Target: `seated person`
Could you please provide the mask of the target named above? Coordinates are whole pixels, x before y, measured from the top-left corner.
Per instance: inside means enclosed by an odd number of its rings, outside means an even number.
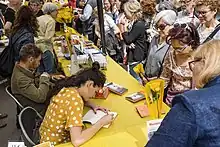
[[[20,61],[16,63],[13,72],[11,79],[11,84],[12,92],[18,100],[23,106],[30,106],[34,108],[43,115],[46,109],[47,95],[50,89],[51,84],[50,80],[51,76],[49,74],[45,73],[42,74],[38,76],[35,72],[35,71],[38,67],[39,66],[42,54],[42,51],[37,47],[33,44],[28,44],[23,46],[19,53],[20,57]]]
[[[87,129],[83,128],[82,117],[83,113],[84,105],[89,107],[95,111],[100,110],[106,112],[108,111],[103,108],[96,106],[89,101],[89,98],[94,97],[96,93],[103,87],[106,80],[105,75],[99,70],[100,66],[96,61],[91,68],[85,69],[74,75],[64,80],[59,80],[52,91],[53,98],[52,99],[40,128],[40,142],[45,142],[50,141],[54,145],[55,145],[69,141],[71,141],[74,146],[79,146],[84,143],[90,139],[105,125],[111,123],[113,119],[113,115],[106,115],[94,125]]]

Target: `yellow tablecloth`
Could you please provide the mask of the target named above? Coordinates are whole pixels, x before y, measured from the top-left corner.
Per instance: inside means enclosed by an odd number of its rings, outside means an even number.
[[[123,86],[129,90],[125,95],[121,96],[116,95],[111,93],[106,100],[100,99],[91,99],[96,104],[110,109],[110,110],[119,113],[112,125],[107,129],[103,128],[90,140],[86,143],[81,146],[85,147],[125,147],[123,146],[130,147],[142,147],[146,144],[147,140],[146,133],[146,121],[152,119],[151,117],[141,118],[135,110],[135,106],[144,104],[144,100],[135,104],[134,104],[126,100],[125,96],[138,91],[143,90],[143,86],[142,86],[131,76],[115,62],[109,57],[107,57],[108,63],[107,70],[104,71],[107,77],[107,82],[114,82]],[[63,58],[58,59],[61,64],[65,74],[68,76],[70,75],[69,66],[71,62]],[[71,143],[62,144],[56,147],[71,147],[72,145]],[[164,103],[163,108],[168,113],[169,109]],[[87,111],[88,109],[84,110]]]

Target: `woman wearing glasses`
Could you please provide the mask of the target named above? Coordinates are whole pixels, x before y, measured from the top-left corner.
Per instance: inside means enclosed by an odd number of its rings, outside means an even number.
[[[199,45],[199,35],[194,25],[190,23],[187,24],[174,24],[174,27],[171,29],[167,38],[167,43],[171,44],[172,48],[168,53],[165,58],[163,66],[163,70],[160,77],[166,81],[167,89],[167,94],[165,98],[165,101],[170,107],[174,96],[192,88],[192,73],[189,67],[188,63],[191,59],[191,55],[194,49],[195,50]]]
[[[149,47],[149,53],[148,57],[146,61],[145,71],[145,75],[149,78],[160,76],[160,72],[162,67],[163,61],[166,54],[169,49],[170,44],[167,44],[166,39],[168,35],[169,31],[176,20],[177,15],[176,14],[174,11],[170,10],[164,10],[162,11],[156,15],[155,20],[156,27],[159,33],[159,34],[152,38],[152,40]]]
[[[200,21],[200,24],[197,30],[198,30],[200,37],[200,43],[203,43],[207,38],[215,29],[219,22],[216,18],[217,13],[219,8],[218,0],[198,0],[196,6],[196,12],[198,17]],[[213,39],[220,39],[220,31],[219,31],[214,35]]]
[[[220,40],[213,40],[206,43],[199,47],[193,54],[193,61],[189,63],[193,73],[193,79],[197,88],[200,90],[194,90],[186,92],[180,95],[176,96],[173,102],[173,107],[164,119],[160,126],[146,146],[147,147],[156,147],[160,146],[167,147],[220,147],[220,128],[219,130],[220,118],[219,108],[220,102],[220,92],[220,49],[219,51],[220,44]]]

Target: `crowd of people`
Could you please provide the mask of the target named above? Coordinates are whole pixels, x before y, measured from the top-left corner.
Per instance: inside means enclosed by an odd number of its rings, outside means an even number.
[[[126,66],[126,69],[141,85],[158,78],[164,79],[166,83],[164,97],[164,101],[171,109],[156,132],[146,146],[151,147],[163,146],[167,147],[176,146],[180,147],[201,146],[220,146],[219,112],[220,80],[220,24],[219,19],[220,2],[216,0],[182,0],[178,1],[134,0],[103,0],[103,8],[105,47],[108,55],[119,64]],[[44,118],[39,130],[41,142],[49,141],[54,145],[70,141],[75,146],[79,146],[90,139],[105,125],[111,123],[113,116],[108,114],[90,128],[83,128],[82,118],[84,106],[90,107],[94,111],[100,110],[106,112],[107,110],[90,102],[89,98],[93,97],[103,87],[107,77],[100,70],[99,63],[94,62],[91,68],[86,68],[68,78],[61,74],[57,69],[56,60],[53,49],[53,39],[56,28],[56,19],[59,8],[55,3],[38,0],[30,0],[27,6],[22,4],[22,0],[9,0],[8,5],[1,5],[0,22],[1,29],[9,39],[9,44],[0,56],[0,75],[4,77],[10,77],[12,93],[23,106],[30,106],[37,110]],[[67,7],[83,9],[74,13],[74,19],[72,25],[78,32],[85,35],[99,47],[103,48],[96,0],[71,0],[61,7]],[[7,114],[0,114],[0,120],[6,118]],[[0,121],[0,128],[7,126]]]

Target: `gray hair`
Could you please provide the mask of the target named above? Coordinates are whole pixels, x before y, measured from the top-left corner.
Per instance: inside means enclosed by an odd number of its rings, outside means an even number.
[[[175,22],[177,18],[177,15],[175,11],[171,10],[164,10],[160,12],[156,15],[155,20],[155,24],[157,24],[162,18],[164,22],[169,25],[173,25]]]
[[[58,8],[56,4],[49,2],[48,2],[44,4],[42,8],[43,13],[46,14],[50,14],[55,11],[59,9]]]

